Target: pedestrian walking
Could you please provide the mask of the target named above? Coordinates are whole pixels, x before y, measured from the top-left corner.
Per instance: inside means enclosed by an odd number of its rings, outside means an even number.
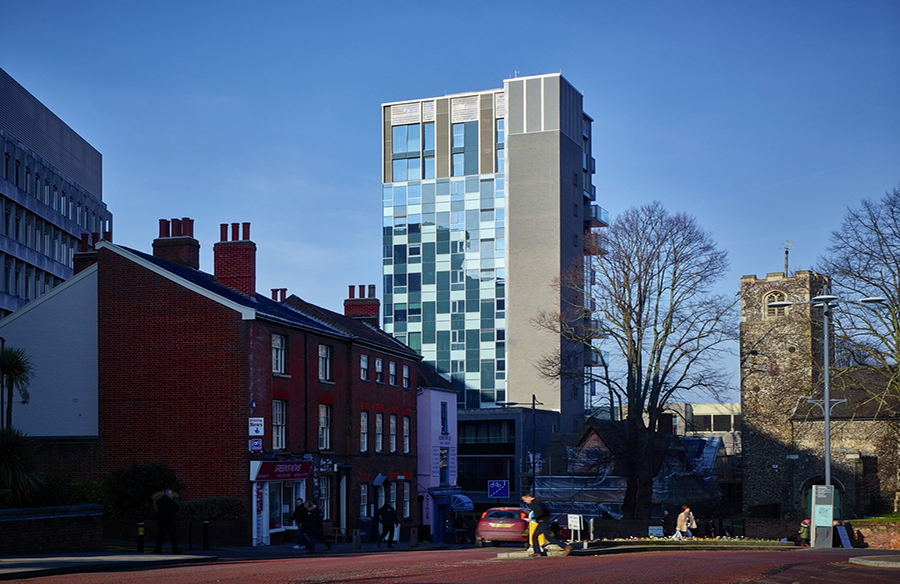
[[[385,502],[383,506],[376,512],[375,518],[379,522],[381,529],[377,544],[380,548],[382,540],[387,536],[387,547],[392,549],[393,537],[393,531],[398,523],[397,518],[397,512],[389,502]]]
[[[676,522],[676,529],[677,531],[676,538],[693,537],[692,531],[698,528],[694,517],[690,509],[687,505],[683,505]]]
[[[175,555],[180,553],[177,543],[176,526],[176,515],[178,508],[178,503],[174,500],[172,491],[168,488],[157,501],[157,538],[154,553],[159,554],[161,553],[163,541],[167,532],[169,534],[172,552]]]
[[[313,549],[315,544],[311,545],[308,535],[304,529],[304,525],[309,525],[309,511],[302,498],[297,498],[295,508],[292,514],[291,519],[297,528],[297,543],[292,547],[295,549]]]
[[[572,544],[566,544],[554,537],[551,528],[550,514],[549,510],[541,501],[534,497],[532,493],[524,493],[521,498],[531,509],[533,513],[533,519],[537,525],[532,537],[533,543],[533,553],[528,556],[533,557],[538,557],[546,554],[541,547],[539,539],[542,534],[548,543],[552,543],[564,548],[564,555],[568,556],[571,552],[572,548]]]

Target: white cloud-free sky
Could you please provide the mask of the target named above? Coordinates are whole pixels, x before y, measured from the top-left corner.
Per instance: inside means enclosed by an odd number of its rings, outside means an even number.
[[[791,269],[812,268],[847,209],[864,197],[877,198],[900,183],[900,0],[770,0],[418,1],[102,1],[0,0],[0,66],[104,155],[104,199],[114,215],[114,241],[149,252],[160,218],[192,217],[201,246],[201,268],[212,272],[212,249],[221,223],[250,221],[258,252],[258,290],[283,287],[314,303],[338,310],[350,284],[380,284],[380,103],[501,87],[504,77],[560,72],[584,94],[584,109],[593,117],[598,203],[614,215],[629,207],[659,199],[669,210],[692,213],[729,253],[731,268],[719,289],[736,293],[741,275],[782,271],[784,242],[791,241]]]

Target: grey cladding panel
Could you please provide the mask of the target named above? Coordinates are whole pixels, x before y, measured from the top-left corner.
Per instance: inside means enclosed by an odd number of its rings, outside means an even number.
[[[3,70],[0,68],[0,127],[62,173],[98,198],[102,199],[102,155]]]
[[[525,130],[523,122],[524,114],[524,81],[513,80],[507,83],[506,108],[507,112],[506,119],[507,134],[517,134],[524,133]]]
[[[446,178],[450,176],[450,103],[449,99],[439,99],[436,103],[436,117],[435,128],[436,142],[435,146],[436,178]]]
[[[526,105],[526,113],[525,132],[538,132],[542,131],[542,83],[540,78],[526,79]]]
[[[494,172],[494,151],[495,147],[494,126],[493,103],[493,95],[489,94],[480,96],[480,173],[487,173]]]
[[[543,131],[547,131],[560,129],[560,77],[548,77],[543,79],[544,83],[544,93],[543,97],[544,109]]]
[[[393,182],[392,171],[392,136],[390,107],[383,107],[383,182]]]

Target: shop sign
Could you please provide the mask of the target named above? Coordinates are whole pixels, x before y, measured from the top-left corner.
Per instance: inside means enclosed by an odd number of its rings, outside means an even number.
[[[313,463],[310,461],[293,461],[267,462],[260,463],[259,469],[256,475],[257,476],[251,480],[262,481],[302,480],[308,477]]]

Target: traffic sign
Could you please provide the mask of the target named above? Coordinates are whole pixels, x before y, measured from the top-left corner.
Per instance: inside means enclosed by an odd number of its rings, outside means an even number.
[[[509,491],[509,480],[488,480],[488,498],[507,498],[510,496]]]

